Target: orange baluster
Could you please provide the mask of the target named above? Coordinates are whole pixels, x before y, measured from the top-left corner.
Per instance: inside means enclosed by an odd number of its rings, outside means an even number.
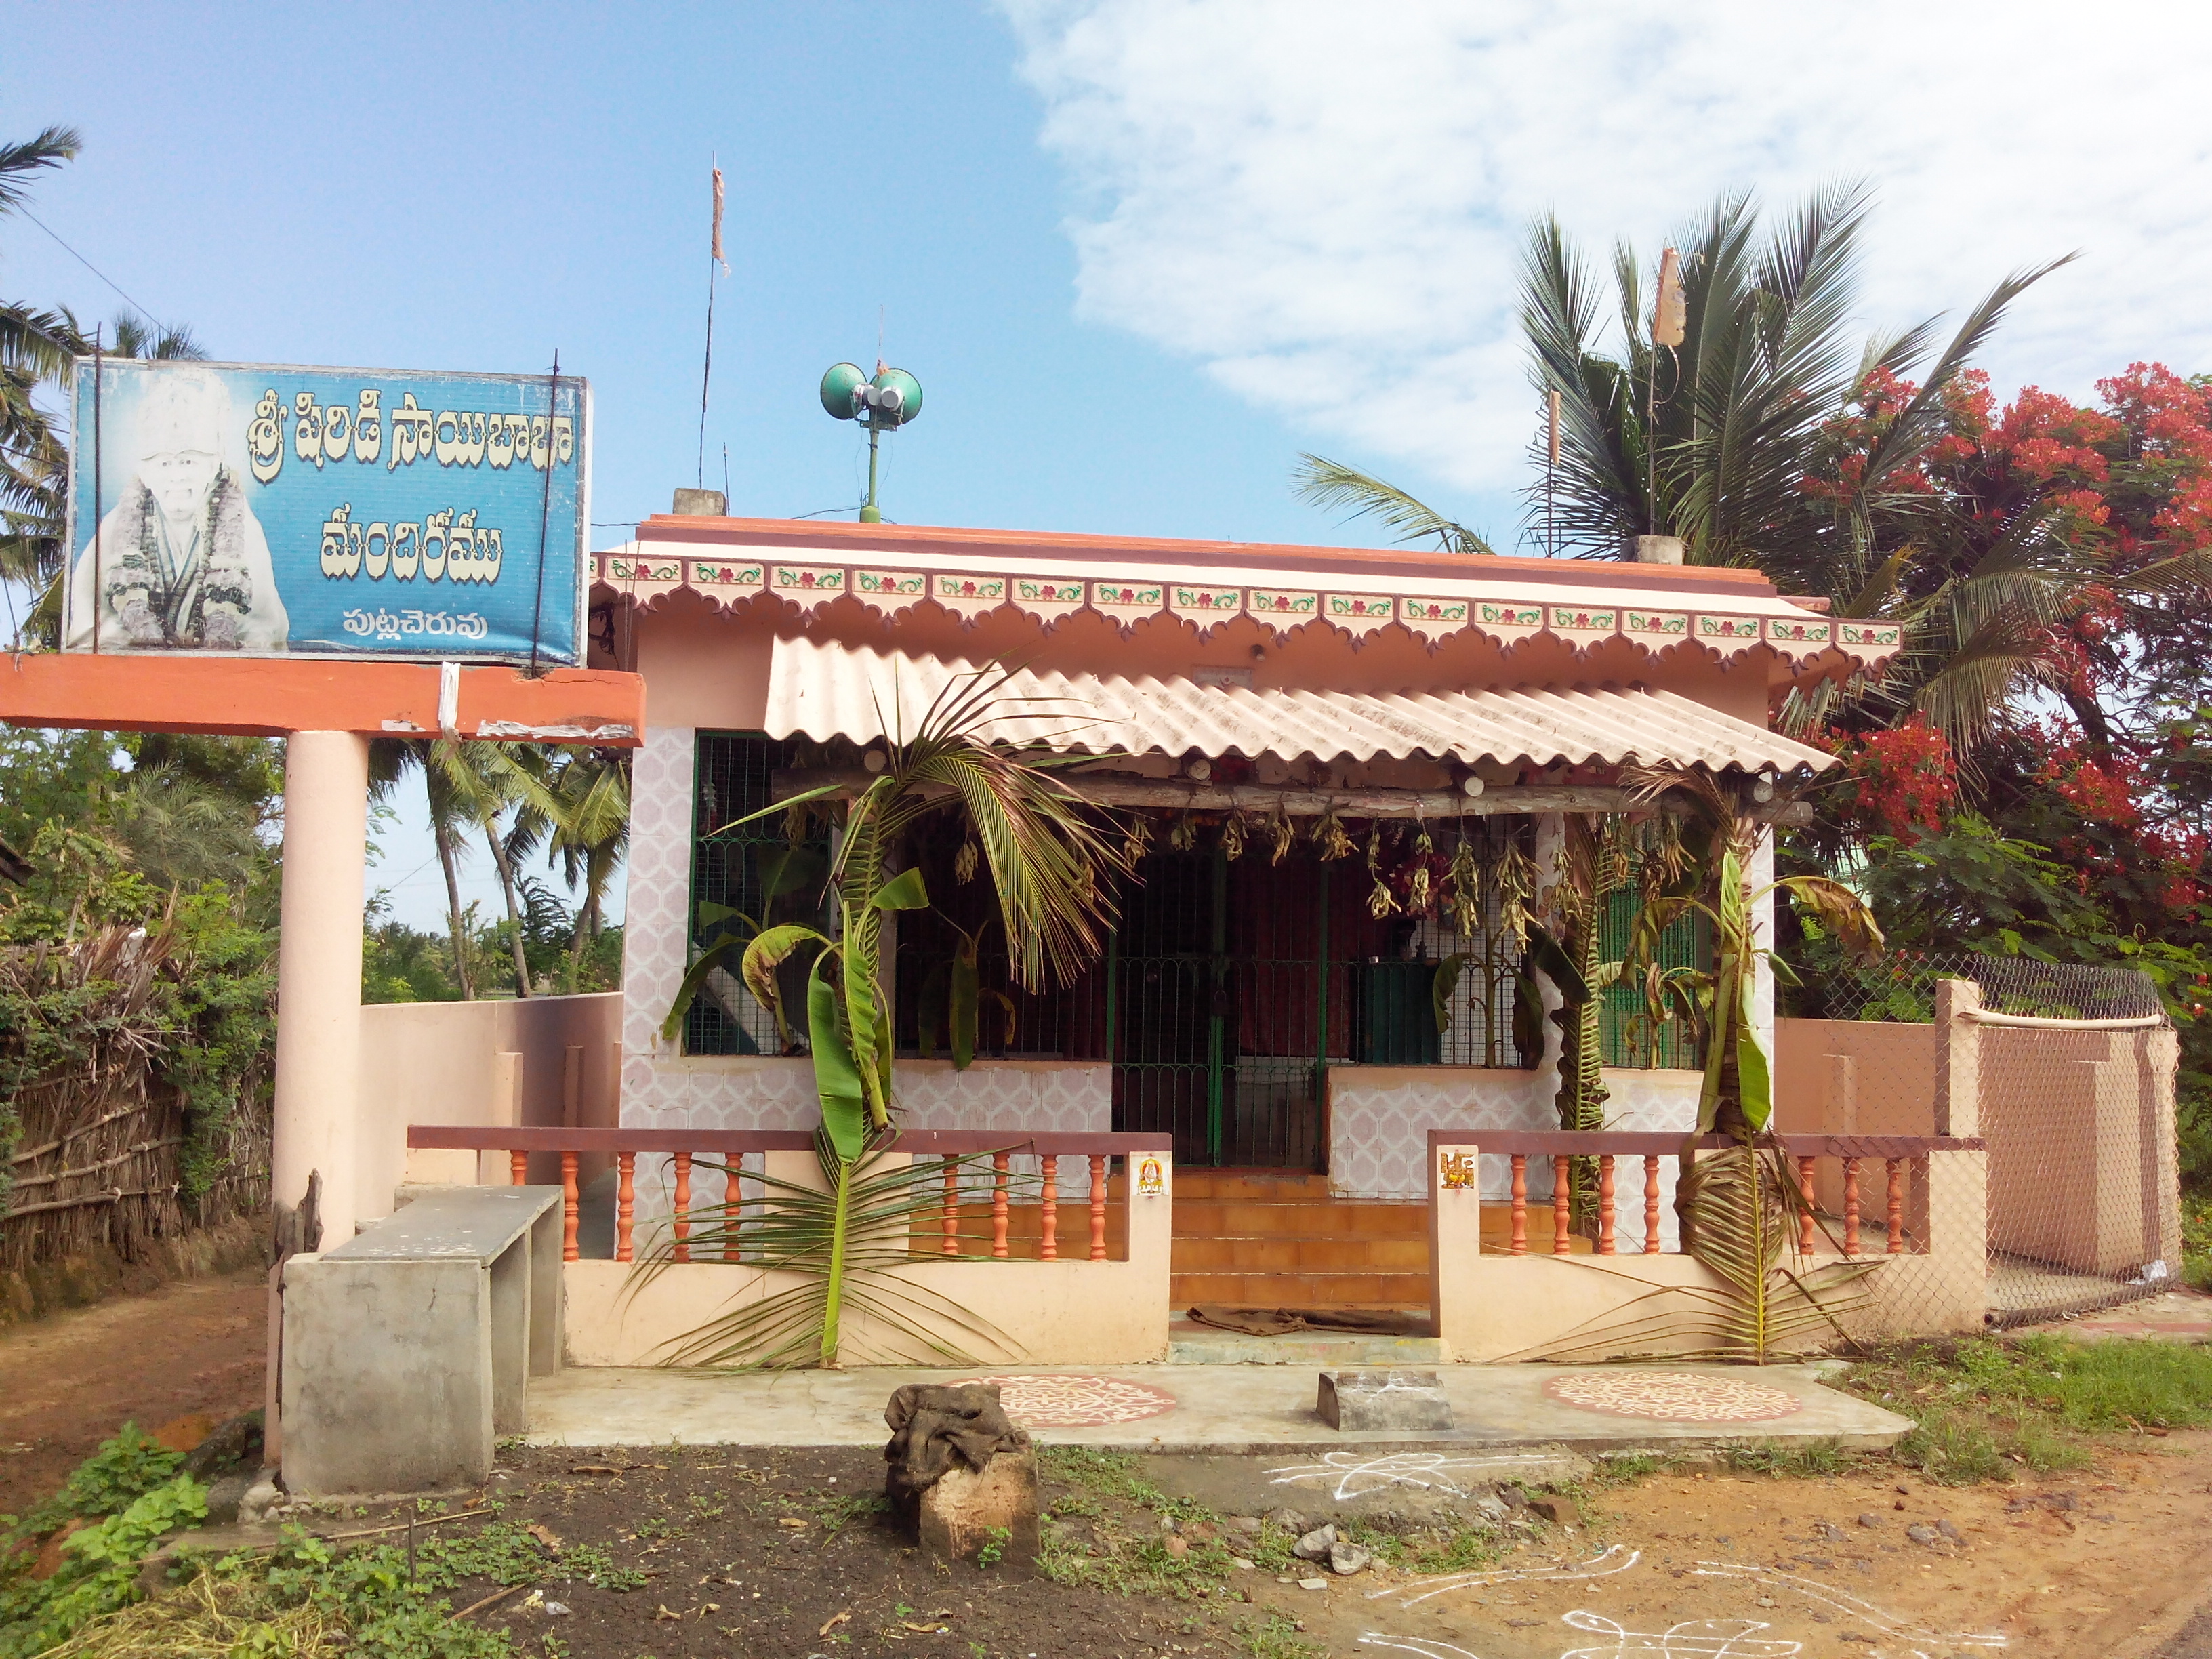
[[[1887,1194],[1887,1254],[1895,1255],[1904,1253],[1903,1212],[1904,1208],[1904,1160],[1898,1158],[1886,1159]]]
[[[1553,1157],[1553,1190],[1552,1198],[1554,1222],[1553,1255],[1564,1255],[1571,1253],[1570,1237],[1571,1192],[1571,1160],[1563,1154]]]
[[[722,1255],[725,1263],[739,1260],[738,1228],[742,1194],[739,1155],[728,1155],[724,1167],[725,1181],[724,1189],[725,1232]]]
[[[957,1156],[948,1154],[944,1160],[944,1194],[940,1225],[942,1254],[948,1256],[959,1254],[957,1237],[959,1201],[958,1187],[960,1164]]]
[[[691,1154],[686,1152],[674,1153],[675,1182],[673,1200],[676,1214],[673,1224],[673,1259],[678,1262],[688,1262],[690,1259],[689,1243],[690,1226],[688,1213],[690,1203]]]
[[[1008,1209],[1009,1154],[1000,1152],[993,1155],[994,1184],[992,1204],[993,1233],[992,1255],[995,1259],[1006,1259],[1008,1255]]]
[[[1644,1253],[1647,1255],[1661,1254],[1660,1217],[1660,1158],[1654,1155],[1644,1157]]]
[[[1814,1212],[1814,1158],[1801,1157],[1796,1161],[1800,1193],[1805,1206],[1800,1218],[1799,1248],[1801,1254],[1809,1255],[1814,1251],[1815,1238],[1815,1222]]]
[[[1056,1261],[1057,1195],[1057,1157],[1047,1154],[1042,1159],[1040,1234],[1040,1258],[1044,1261]]]
[[[1860,1199],[1857,1158],[1846,1158],[1843,1160],[1844,1179],[1844,1254],[1848,1257],[1856,1257],[1860,1252]]]
[[[579,1216],[578,1155],[572,1151],[561,1153],[562,1180],[563,1197],[563,1261],[574,1261],[579,1259],[578,1230]]]
[[[1090,1259],[1099,1261],[1107,1259],[1106,1238],[1106,1211],[1107,1158],[1103,1155],[1092,1155],[1089,1159],[1091,1180],[1091,1237]]]
[[[616,1261],[628,1263],[633,1260],[633,1223],[635,1203],[634,1175],[635,1152],[623,1152],[617,1154],[618,1173]]]
[[[1600,1159],[1600,1235],[1597,1247],[1599,1255],[1616,1255],[1615,1221],[1615,1181],[1614,1158],[1610,1155],[1601,1155]]]
[[[512,1151],[510,1154],[510,1167],[511,1184],[520,1186],[527,1185],[527,1174],[528,1155],[526,1151]]]
[[[1510,1236],[1509,1253],[1513,1255],[1524,1255],[1528,1253],[1527,1173],[1527,1158],[1525,1154],[1513,1154],[1510,1158],[1511,1174],[1510,1199]]]

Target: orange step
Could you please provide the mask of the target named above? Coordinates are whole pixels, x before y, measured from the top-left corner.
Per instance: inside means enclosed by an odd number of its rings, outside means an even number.
[[[1303,1171],[1183,1170],[1177,1170],[1171,1252],[1171,1292],[1178,1306],[1200,1303],[1340,1306],[1426,1306],[1430,1294],[1427,1213],[1425,1206],[1343,1200],[1329,1196],[1327,1176]]]

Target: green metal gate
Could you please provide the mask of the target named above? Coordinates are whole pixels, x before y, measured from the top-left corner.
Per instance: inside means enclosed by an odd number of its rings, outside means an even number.
[[[1141,883],[1126,895],[1122,923],[1109,944],[1107,1020],[1117,1128],[1174,1133],[1178,1160],[1186,1164],[1317,1170],[1322,1167],[1322,1086],[1328,1053],[1327,867],[1301,860],[1278,868],[1255,858],[1231,863],[1218,850],[1154,854],[1145,861]]]

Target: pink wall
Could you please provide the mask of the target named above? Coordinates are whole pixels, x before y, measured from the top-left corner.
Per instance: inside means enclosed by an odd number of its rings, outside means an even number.
[[[392,1212],[396,1188],[410,1175],[404,1133],[409,1123],[616,1127],[619,1113],[621,993],[521,1000],[368,1005],[361,1009],[360,1102],[356,1155],[359,1217],[370,1220]],[[419,1154],[416,1173],[445,1180],[475,1181],[477,1170],[447,1167],[471,1154],[428,1154],[435,1173]],[[534,1182],[558,1182],[558,1154],[537,1154],[530,1174]],[[509,1178],[504,1167],[484,1178],[502,1184]]]

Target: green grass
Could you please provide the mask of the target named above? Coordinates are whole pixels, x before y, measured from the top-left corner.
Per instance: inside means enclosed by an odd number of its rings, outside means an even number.
[[[1325,1649],[1300,1637],[1297,1625],[1287,1616],[1273,1610],[1238,1621],[1233,1628],[1239,1647],[1252,1659],[1325,1659]]]
[[[2100,1437],[2212,1424],[2212,1349],[2201,1345],[2128,1339],[2082,1342],[2063,1336],[2039,1334],[2017,1338],[1906,1343],[1881,1352],[1851,1370],[1843,1386],[1912,1419],[1916,1425],[1891,1455],[1939,1484],[1961,1485],[2078,1468],[2089,1462]]]
[[[1841,1474],[1853,1465],[1854,1455],[1832,1439],[1799,1443],[1762,1442],[1729,1447],[1724,1455],[1729,1466],[1739,1472],[1766,1474],[1775,1478],[1820,1478]]]
[[[2184,1279],[2191,1286],[2202,1291],[2212,1291],[2212,1194],[2185,1194],[2182,1201]]]

